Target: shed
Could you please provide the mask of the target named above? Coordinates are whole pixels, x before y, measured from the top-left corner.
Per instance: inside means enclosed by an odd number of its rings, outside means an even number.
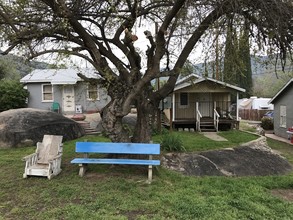
[[[278,136],[285,138],[289,137],[288,136],[287,132],[289,127],[290,129],[293,125],[293,78],[287,82],[277,93],[270,101],[270,103],[274,104],[274,133]]]

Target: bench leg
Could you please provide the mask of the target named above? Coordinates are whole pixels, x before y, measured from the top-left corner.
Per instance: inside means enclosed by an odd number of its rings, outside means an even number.
[[[152,181],[152,165],[149,165],[148,168],[148,182],[151,183]]]
[[[84,164],[79,164],[80,169],[79,172],[79,176],[83,177],[86,171],[86,165]]]

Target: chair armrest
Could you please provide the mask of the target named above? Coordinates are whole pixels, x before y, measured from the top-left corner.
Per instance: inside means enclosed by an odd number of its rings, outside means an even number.
[[[31,158],[39,156],[38,155],[38,153],[35,153],[28,155],[22,158],[22,161],[26,161],[31,160]]]

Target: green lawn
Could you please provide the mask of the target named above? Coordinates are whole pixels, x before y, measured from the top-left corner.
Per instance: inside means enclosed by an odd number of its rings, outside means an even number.
[[[269,190],[277,188],[293,189],[293,175],[278,176],[233,178],[229,177],[189,177],[161,168],[155,169],[153,184],[147,184],[147,167],[138,167],[95,165],[89,166],[89,170],[83,178],[78,177],[78,166],[70,164],[70,160],[76,156],[74,150],[76,140],[64,143],[64,152],[62,160],[62,172],[50,181],[41,177],[33,177],[26,179],[22,179],[24,164],[22,157],[34,152],[34,147],[10,149],[0,149],[0,219],[293,219],[293,203],[283,200],[272,195]],[[185,147],[188,152],[232,147],[256,138],[256,136],[238,131],[221,132],[221,135],[229,141],[224,143],[210,140],[197,133],[180,132]],[[275,147],[293,163],[293,148],[289,145],[269,140],[270,147]],[[84,137],[79,140],[98,141],[109,141],[102,137]],[[156,135],[153,142],[159,141],[161,137]]]

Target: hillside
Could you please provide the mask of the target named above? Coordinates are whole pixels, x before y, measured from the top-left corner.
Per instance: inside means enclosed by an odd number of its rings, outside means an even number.
[[[267,56],[251,56],[251,61],[252,77],[255,78],[262,75],[268,75],[266,74],[275,75],[279,72],[282,72],[282,67],[280,62],[277,62],[277,65],[275,65],[276,60],[275,59],[271,59]],[[194,69],[195,73],[199,75],[204,75],[206,71],[207,72],[209,77],[212,77],[212,75],[215,69],[215,66],[213,62],[210,62],[205,65],[205,63],[201,63],[197,64],[194,65]],[[285,69],[285,73],[292,73],[293,71],[293,64],[288,61],[286,64]],[[223,69],[223,65],[222,63],[220,69]]]
[[[3,69],[5,69],[13,74],[19,74],[21,78],[22,77],[29,73],[33,69],[44,69],[49,68],[49,64],[45,63],[46,62],[27,61],[25,58],[14,55],[9,55],[11,54],[5,55],[1,55],[0,53],[0,67]]]

